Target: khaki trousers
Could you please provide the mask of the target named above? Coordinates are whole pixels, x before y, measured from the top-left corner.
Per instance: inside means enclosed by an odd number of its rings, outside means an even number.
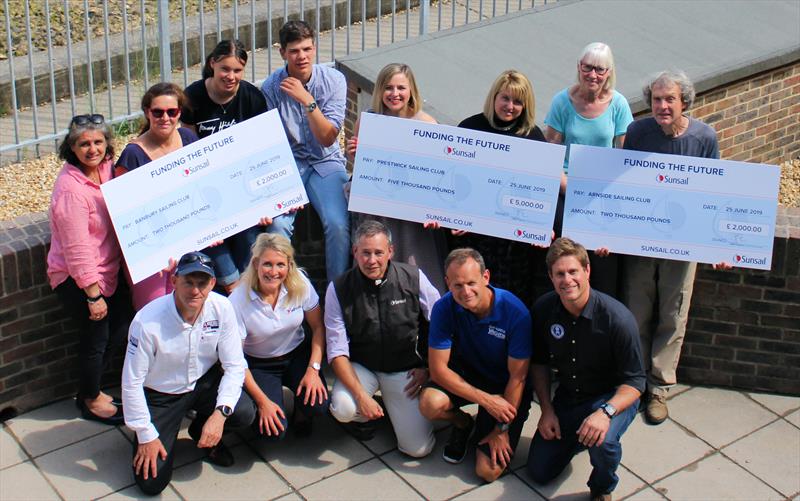
[[[665,394],[672,385],[676,384],[676,371],[685,334],[694,282],[696,263],[664,259],[633,256],[624,256],[623,291],[623,301],[633,314],[638,324],[641,339],[642,351],[648,378],[648,392]]]

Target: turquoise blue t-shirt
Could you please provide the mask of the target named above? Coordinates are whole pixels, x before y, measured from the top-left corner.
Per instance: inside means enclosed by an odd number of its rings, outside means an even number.
[[[554,96],[544,123],[564,136],[564,144],[568,147],[564,163],[564,171],[567,172],[570,144],[577,144],[604,147],[613,147],[614,137],[625,134],[628,126],[634,120],[627,100],[619,92],[614,91],[609,105],[605,112],[596,118],[588,119],[581,116],[575,109],[569,97],[569,87]]]

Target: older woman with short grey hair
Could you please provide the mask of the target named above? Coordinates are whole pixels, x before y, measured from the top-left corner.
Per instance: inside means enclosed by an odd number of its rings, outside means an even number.
[[[118,292],[119,278],[122,254],[99,186],[112,179],[114,152],[111,142],[114,133],[101,114],[73,116],[66,138],[59,147],[60,157],[66,161],[55,182],[50,207],[51,244],[47,259],[47,272],[50,284],[77,326],[79,382],[76,404],[85,419],[116,425],[123,422],[122,406],[110,396],[100,390],[102,373],[115,345],[125,338],[126,325],[130,317],[129,299]]]

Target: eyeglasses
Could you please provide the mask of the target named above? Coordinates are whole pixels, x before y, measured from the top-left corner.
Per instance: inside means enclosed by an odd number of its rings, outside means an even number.
[[[580,63],[580,70],[585,73],[589,73],[594,70],[596,74],[601,76],[608,72],[609,68],[601,67],[583,63]]]
[[[97,125],[104,124],[104,116],[100,114],[84,114],[82,115],[77,115],[72,118],[70,125],[83,126],[87,125],[90,123]]]
[[[202,265],[212,266],[212,260],[206,255],[202,253],[196,252],[191,252],[193,253],[188,253],[182,256],[178,264],[178,267],[189,264],[199,261]]]
[[[160,108],[150,108],[149,110],[153,117],[158,118],[162,118],[165,113],[171,118],[175,118],[180,113],[180,109],[178,108],[158,109]]]

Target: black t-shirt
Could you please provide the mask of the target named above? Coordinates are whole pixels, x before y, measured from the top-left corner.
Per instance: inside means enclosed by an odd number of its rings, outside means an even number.
[[[622,303],[603,293],[592,289],[586,306],[578,317],[574,317],[564,308],[558,295],[553,290],[539,298],[533,308],[533,349],[532,364],[548,365],[558,372],[559,378],[558,398],[579,402],[612,391],[621,384],[626,384],[644,393],[646,381],[637,323],[633,315]]]
[[[266,100],[260,90],[245,80],[240,81],[239,88],[233,99],[223,106],[212,101],[208,94],[204,80],[199,80],[186,87],[185,93],[189,100],[191,106],[183,109],[181,119],[184,124],[192,125],[196,127],[198,137],[203,138],[224,129],[265,112],[267,108]]]
[[[482,113],[478,113],[463,120],[458,127],[504,135],[524,138],[539,141],[547,141],[539,127],[535,126],[527,135],[521,136],[517,134],[518,124],[514,123],[501,121],[495,118],[496,125],[505,128],[511,126],[506,130],[497,129],[493,127]]]

